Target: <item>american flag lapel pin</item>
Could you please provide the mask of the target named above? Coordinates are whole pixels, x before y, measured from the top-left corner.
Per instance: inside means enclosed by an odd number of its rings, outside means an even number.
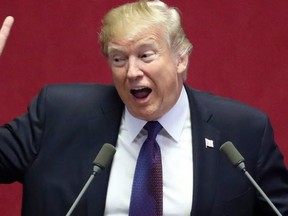
[[[208,148],[214,148],[214,145],[213,140],[212,140],[205,138],[205,147]]]

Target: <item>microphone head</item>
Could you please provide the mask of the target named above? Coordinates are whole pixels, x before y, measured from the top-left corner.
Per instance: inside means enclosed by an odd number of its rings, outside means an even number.
[[[235,147],[232,142],[228,141],[221,145],[220,150],[220,151],[224,153],[228,159],[233,165],[234,166],[238,166],[245,161],[243,157]]]
[[[101,168],[101,169],[105,169],[110,163],[111,162],[116,151],[115,147],[113,145],[106,143],[105,143],[100,150],[98,154],[93,162],[93,164]]]

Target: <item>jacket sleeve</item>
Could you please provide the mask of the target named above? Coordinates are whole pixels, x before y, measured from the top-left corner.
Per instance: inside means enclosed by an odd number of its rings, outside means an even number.
[[[39,152],[39,147],[45,126],[45,88],[30,104],[28,108],[28,112],[25,114],[0,127],[0,183],[11,183],[17,181],[22,182],[23,176],[25,171],[37,156],[38,150]]]
[[[263,136],[261,146],[258,157],[257,166],[256,180],[260,186],[276,207],[283,215],[288,215],[288,172],[285,166],[284,162],[283,157],[274,141],[273,129],[272,128],[269,120],[267,117],[265,128],[263,132]],[[256,204],[256,215],[274,215],[271,208],[260,194],[258,194],[258,198]]]

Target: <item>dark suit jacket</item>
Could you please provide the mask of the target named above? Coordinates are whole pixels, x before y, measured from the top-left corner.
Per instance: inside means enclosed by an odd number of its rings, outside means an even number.
[[[18,181],[23,183],[23,206],[22,211],[24,216],[61,216],[65,215],[92,172],[92,163],[97,153],[104,143],[116,144],[122,114],[124,106],[119,97],[114,87],[90,84],[49,86],[43,89],[37,98],[30,104],[28,113],[1,127],[0,132],[0,181],[6,183]],[[235,169],[219,151],[220,145],[228,140],[232,141],[245,158],[247,169],[283,214],[288,216],[288,175],[283,163],[283,158],[274,142],[272,128],[266,115],[261,112],[241,103],[187,88],[192,119],[194,174],[193,201],[191,216],[214,216],[221,215],[231,216],[272,215],[270,208],[257,193],[245,176],[240,170]],[[76,208],[73,215],[103,215],[110,167],[97,176]],[[214,148],[205,148],[205,137],[214,141]],[[122,194],[114,194],[120,198]]]

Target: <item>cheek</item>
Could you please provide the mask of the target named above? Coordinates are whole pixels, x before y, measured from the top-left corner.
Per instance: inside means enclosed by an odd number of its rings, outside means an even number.
[[[125,75],[124,71],[120,69],[114,69],[116,68],[112,69],[112,77],[115,83],[116,82],[122,82],[120,81],[125,79]]]
[[[124,73],[120,71],[113,71],[112,73],[113,83],[116,88],[118,92],[122,98],[123,100],[124,94],[125,96],[127,89],[126,91],[126,86],[125,82],[126,78],[125,77],[125,73]]]
[[[160,86],[166,90],[167,91],[168,89],[171,90],[170,88],[174,88],[173,87],[175,83],[178,79],[178,75],[176,70],[171,70],[171,68],[167,68],[167,67],[163,69],[158,73],[158,76],[155,76],[155,78],[157,81],[159,86]]]

